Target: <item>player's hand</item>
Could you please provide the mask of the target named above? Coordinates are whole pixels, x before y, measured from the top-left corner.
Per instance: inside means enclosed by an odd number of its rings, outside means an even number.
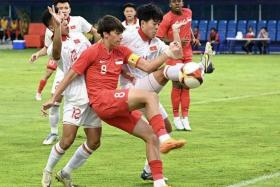
[[[50,99],[43,104],[41,108],[41,111],[43,116],[47,116],[48,114],[47,110],[53,106],[55,105],[55,103],[53,99],[52,98]]]
[[[169,48],[163,52],[167,55],[167,56],[171,58],[176,59],[182,58],[182,48],[180,43],[175,41],[174,41],[169,44]]]
[[[35,53],[33,53],[30,58],[29,60],[29,64],[30,62],[31,64],[35,62],[39,57],[39,53],[37,52]]]
[[[199,40],[195,38],[192,40],[192,44],[195,46],[201,46],[201,44]]]
[[[64,18],[64,16],[62,12],[63,11],[59,11],[57,14],[55,11],[55,7],[56,6],[52,5],[52,8],[48,6],[49,13],[51,14],[54,19],[54,20],[56,24],[56,26],[60,26],[60,25],[62,22]]]

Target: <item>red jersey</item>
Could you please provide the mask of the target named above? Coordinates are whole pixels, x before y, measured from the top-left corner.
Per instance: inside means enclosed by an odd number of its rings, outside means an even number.
[[[131,50],[126,47],[122,46],[115,47],[110,53],[106,48],[104,44],[101,42],[90,47],[83,52],[76,62],[72,65],[72,70],[81,75],[85,73],[85,79],[90,103],[93,103],[96,95],[102,90],[114,90],[117,88],[119,76],[122,68],[122,64],[128,64],[128,59],[132,54]]]
[[[191,10],[187,8],[183,8],[182,11],[182,15],[177,15],[170,11],[165,15],[164,16],[162,21],[157,32],[157,37],[164,38],[165,36],[168,40],[173,41],[173,33],[172,26],[175,22],[180,21],[186,20],[188,21],[186,25],[182,26],[180,29],[180,38],[182,39],[186,39],[189,41],[191,41],[191,26],[192,12]],[[187,46],[182,46],[183,48],[183,59],[181,59],[185,62],[189,62],[192,61],[192,50],[191,43],[189,42],[185,45]]]

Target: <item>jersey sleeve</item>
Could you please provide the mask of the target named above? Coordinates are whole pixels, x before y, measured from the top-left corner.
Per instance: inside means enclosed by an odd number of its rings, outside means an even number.
[[[53,50],[53,43],[51,42],[52,43],[48,46],[47,51],[47,55],[52,58]]]
[[[124,64],[128,64],[134,67],[136,67],[139,60],[140,60],[140,56],[139,56],[135,54],[128,48],[123,46],[122,51],[123,51],[124,59]]]
[[[159,26],[157,33],[157,37],[162,38],[166,36],[168,31],[169,30],[171,25],[170,26],[170,21],[168,17],[168,15],[165,15],[163,18],[163,19]]]
[[[158,44],[159,50],[159,54],[163,54],[165,50],[166,50],[170,47],[163,42],[164,41],[159,40]]]
[[[53,33],[48,29],[46,29],[45,33],[44,44],[46,48],[47,46],[47,48],[51,45],[52,41],[52,37]]]
[[[92,27],[92,26],[87,20],[82,17],[79,17],[79,20],[81,25],[82,33],[87,33],[91,31]]]
[[[94,63],[94,60],[97,55],[96,54],[95,50],[91,49],[93,48],[89,48],[85,50],[76,61],[72,66],[72,70],[78,74],[80,75],[84,74],[89,66]]]

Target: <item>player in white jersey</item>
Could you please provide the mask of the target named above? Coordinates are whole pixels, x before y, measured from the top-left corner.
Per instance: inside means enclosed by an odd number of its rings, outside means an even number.
[[[136,16],[136,6],[132,3],[127,3],[123,5],[123,13],[125,17],[125,19],[122,23],[122,24],[126,29],[127,30],[131,30],[129,29],[135,30],[139,29],[140,25],[139,24],[139,20]]]
[[[42,187],[47,187],[51,186],[53,169],[57,163],[61,158],[67,149],[71,146],[75,139],[77,131],[80,126],[84,127],[84,130],[87,137],[87,141],[79,147],[70,160],[63,169],[56,174],[56,179],[65,185],[65,187],[71,187],[73,186],[70,175],[73,169],[80,167],[92,153],[92,152],[98,148],[100,144],[101,128],[101,121],[95,113],[90,107],[86,88],[84,76],[79,76],[69,84],[64,93],[64,102],[63,125],[63,134],[61,139],[58,143],[54,145],[49,156],[47,164],[43,172],[42,183]],[[44,11],[43,20],[44,24],[50,29],[54,31],[53,43],[48,48],[48,55],[58,61],[58,65],[64,72],[68,72],[72,65],[82,52],[91,45],[82,33],[78,32],[69,32],[69,29],[67,20],[63,20],[62,14],[56,15],[54,7],[45,12]]]
[[[91,32],[98,40],[99,35],[94,27],[83,18],[79,16],[70,16],[71,10],[69,0],[54,0],[54,5],[64,14],[64,19],[68,20],[69,24],[69,32],[75,32],[86,33]],[[58,103],[50,109],[49,118],[50,123],[51,131],[45,139],[44,138],[43,144],[47,145],[52,144],[58,139],[58,134],[59,112],[59,106],[60,102],[56,102]],[[57,63],[52,59],[50,59],[47,65],[46,73],[44,77],[40,82],[38,90],[36,94],[36,100],[41,100],[41,93],[43,89],[46,84],[48,79],[57,68]],[[46,29],[45,38],[45,46],[39,51],[35,53],[31,56],[30,62],[34,62],[36,60],[41,56],[47,55],[47,49],[52,42],[52,38],[53,34],[49,29]],[[59,83],[63,78],[63,73],[58,67],[56,74],[53,84],[51,93],[53,94],[56,88]]]
[[[132,50],[136,54],[148,60],[154,59],[164,53],[168,46],[158,38],[154,36],[156,36],[157,29],[159,24],[161,20],[154,20],[155,15],[160,13],[160,9],[154,5],[148,4],[138,7],[137,14],[140,20],[140,29],[136,30],[132,30],[126,31],[123,34],[122,44],[126,46]],[[133,87],[137,89],[144,89],[157,92],[157,94],[166,83],[166,80],[161,81],[159,78],[164,77],[163,73],[157,72],[153,75],[147,73],[137,68],[133,67],[129,65],[123,65],[123,72],[120,78],[120,85],[123,87],[129,88]],[[160,111],[163,117],[165,123],[165,127],[169,133],[173,130],[167,114],[165,110],[160,103]],[[152,176],[150,168],[146,159],[146,161],[141,177],[144,180],[152,180]],[[178,22],[173,25],[174,29],[173,35],[175,40],[180,41],[179,32],[179,28],[183,25],[187,23],[184,22]],[[160,76],[156,76],[156,74]]]

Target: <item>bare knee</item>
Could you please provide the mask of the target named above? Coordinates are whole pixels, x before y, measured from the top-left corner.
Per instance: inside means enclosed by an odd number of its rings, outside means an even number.
[[[100,147],[101,143],[100,139],[92,140],[91,139],[89,140],[88,138],[87,142],[87,146],[92,150],[96,150]]]
[[[155,136],[157,135],[153,133],[151,134],[148,136],[147,136],[145,140],[147,144],[152,144],[156,146],[160,145],[159,144],[159,140],[157,136]]]
[[[67,150],[73,143],[75,139],[75,136],[73,135],[71,135],[67,137],[62,137],[62,139],[60,141],[60,145],[63,150]]]

